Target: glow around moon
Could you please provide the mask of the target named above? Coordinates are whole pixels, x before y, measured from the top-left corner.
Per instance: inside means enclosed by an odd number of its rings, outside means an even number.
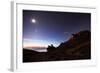
[[[31,21],[32,23],[36,23],[36,19],[32,19]]]

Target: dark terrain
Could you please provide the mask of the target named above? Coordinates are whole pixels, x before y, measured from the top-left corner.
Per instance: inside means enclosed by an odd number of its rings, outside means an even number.
[[[38,52],[31,50],[30,50],[23,48],[23,62],[34,62],[49,61],[54,61],[69,60],[78,60],[91,59],[91,32],[86,30],[87,31],[81,31],[77,33],[71,35],[73,36],[67,41],[65,39],[65,42],[62,42],[58,47],[54,47],[53,44],[49,45],[47,49],[47,52]]]

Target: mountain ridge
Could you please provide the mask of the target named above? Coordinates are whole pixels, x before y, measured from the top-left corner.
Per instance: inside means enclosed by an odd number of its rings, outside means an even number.
[[[48,44],[47,51],[48,52],[41,52],[41,53],[33,51],[31,52],[27,51],[29,50],[25,51],[23,48],[23,62],[33,62],[48,61],[53,61],[68,60],[76,60],[87,59],[91,59],[91,32],[87,30],[83,31],[81,31],[71,35],[73,36],[67,41],[62,42],[58,47],[54,47],[53,44],[49,45]]]

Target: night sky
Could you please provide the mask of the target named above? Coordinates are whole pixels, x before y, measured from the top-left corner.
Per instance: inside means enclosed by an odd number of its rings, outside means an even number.
[[[89,13],[83,13],[67,12],[61,12],[45,11],[41,11],[27,10],[23,10],[23,46],[25,47],[29,46],[27,47],[46,47],[51,44],[55,45],[53,46],[57,46],[62,42],[66,41],[72,36],[71,34],[84,30],[90,30],[91,18],[91,14]]]

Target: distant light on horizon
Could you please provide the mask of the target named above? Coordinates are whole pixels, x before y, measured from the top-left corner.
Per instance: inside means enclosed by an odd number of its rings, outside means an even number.
[[[23,44],[23,48],[25,48],[32,49],[33,47],[37,48],[35,47],[40,48],[44,48],[42,47],[47,48],[49,44],[50,46],[53,42],[53,45],[56,47],[59,45],[54,43],[54,42],[47,41],[41,40],[35,40],[27,39],[22,40],[24,41]]]

